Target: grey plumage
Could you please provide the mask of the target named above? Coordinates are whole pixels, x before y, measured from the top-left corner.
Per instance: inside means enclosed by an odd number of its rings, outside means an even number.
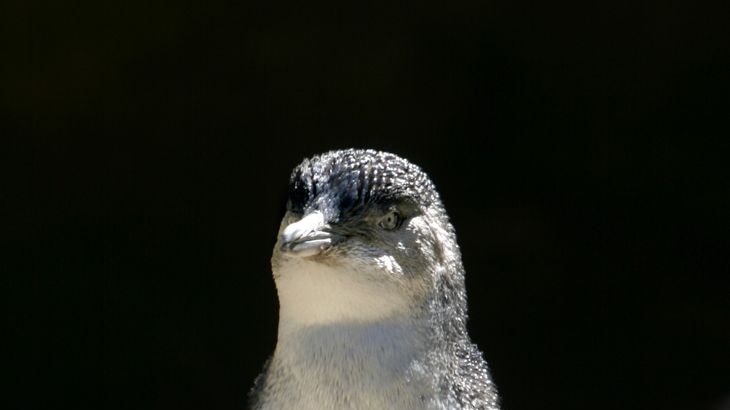
[[[466,329],[466,298],[463,267],[454,231],[433,183],[419,167],[393,154],[368,150],[343,150],[330,152],[304,160],[292,173],[287,208],[272,257],[272,268],[280,300],[280,320],[277,347],[255,384],[251,396],[253,409],[315,408],[320,409],[498,409],[497,395],[481,353],[470,341]]]

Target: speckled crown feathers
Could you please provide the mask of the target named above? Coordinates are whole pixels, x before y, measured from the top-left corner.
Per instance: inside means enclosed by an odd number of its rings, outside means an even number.
[[[287,210],[296,213],[304,213],[316,207],[335,213],[331,217],[336,218],[360,207],[375,204],[387,205],[392,202],[404,200],[413,201],[422,206],[427,206],[434,202],[440,201],[434,185],[428,177],[418,166],[394,154],[372,150],[349,149],[329,152],[306,159],[293,170],[290,180]]]

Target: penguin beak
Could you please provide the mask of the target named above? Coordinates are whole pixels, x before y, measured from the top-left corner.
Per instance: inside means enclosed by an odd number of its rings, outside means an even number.
[[[317,255],[331,247],[334,242],[334,235],[328,230],[329,226],[325,222],[325,217],[321,212],[316,211],[307,215],[299,221],[289,224],[283,231],[280,237],[281,251],[302,257]]]

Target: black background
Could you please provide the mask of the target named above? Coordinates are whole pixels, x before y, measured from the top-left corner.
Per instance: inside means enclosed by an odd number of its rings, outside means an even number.
[[[720,148],[729,134],[730,58],[726,29],[730,9],[691,1],[535,2],[494,0],[486,2],[294,4],[208,1],[199,3],[99,2],[3,2],[0,7],[2,168],[2,291],[11,344],[6,350],[7,408],[186,409],[241,409],[254,378],[275,345],[277,301],[269,264],[290,170],[304,157],[334,148],[368,147],[395,152],[422,166],[436,183],[459,235],[467,271],[471,333],[491,365],[506,409],[727,409],[730,392],[729,330],[727,156]]]

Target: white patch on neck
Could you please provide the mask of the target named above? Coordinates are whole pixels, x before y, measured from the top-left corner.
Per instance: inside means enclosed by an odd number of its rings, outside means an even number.
[[[305,326],[337,323],[342,322],[365,322],[376,321],[408,313],[408,297],[398,285],[384,275],[377,277],[369,272],[353,272],[342,266],[323,264],[310,259],[295,257],[280,264],[275,275],[280,304],[280,331]],[[389,261],[378,261],[385,264]]]

